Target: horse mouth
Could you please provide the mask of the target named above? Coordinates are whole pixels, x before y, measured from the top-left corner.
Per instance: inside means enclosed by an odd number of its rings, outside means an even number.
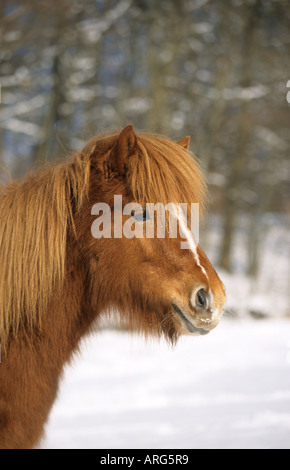
[[[189,319],[185,313],[176,304],[172,303],[172,307],[175,313],[176,313],[182,324],[182,325],[188,332],[193,334],[204,335],[208,334],[211,330],[206,330],[202,328],[199,328],[193,325],[193,324]]]

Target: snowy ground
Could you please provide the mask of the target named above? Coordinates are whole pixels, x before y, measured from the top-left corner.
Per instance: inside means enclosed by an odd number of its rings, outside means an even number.
[[[54,407],[47,428],[46,438],[42,443],[42,448],[78,448],[159,449],[234,448],[290,448],[290,320],[232,320],[224,318],[216,330],[205,337],[183,337],[174,349],[163,343],[150,342],[115,331],[103,331],[93,336],[84,344],[83,352],[66,371],[59,398]]]

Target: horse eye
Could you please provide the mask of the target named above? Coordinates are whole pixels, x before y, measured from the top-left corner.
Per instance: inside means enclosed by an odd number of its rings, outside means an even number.
[[[131,215],[134,219],[135,221],[140,222],[145,222],[146,220],[150,220],[150,215],[148,211],[147,211],[145,207],[142,211],[137,211],[133,210],[131,211]]]

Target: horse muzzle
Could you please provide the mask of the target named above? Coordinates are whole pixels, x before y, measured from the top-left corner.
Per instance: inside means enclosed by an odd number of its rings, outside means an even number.
[[[197,335],[204,335],[209,334],[210,330],[198,327],[196,327],[193,323],[193,321],[180,307],[173,303],[172,307],[182,325],[189,333]]]

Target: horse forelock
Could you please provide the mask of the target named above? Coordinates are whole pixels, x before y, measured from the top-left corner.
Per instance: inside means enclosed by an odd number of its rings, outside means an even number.
[[[136,139],[137,145],[135,150],[126,163],[127,172],[126,179],[126,183],[131,191],[134,200],[143,203],[150,202],[167,204],[168,202],[181,203],[199,203],[201,216],[206,204],[206,187],[205,180],[196,156],[182,146],[166,137],[157,134],[143,133],[136,133]],[[115,132],[109,135],[97,136],[90,140],[83,150],[85,154],[90,155],[97,160],[100,159],[111,150],[117,140],[119,132]],[[109,167],[109,161],[102,161],[102,170],[105,162]]]
[[[148,134],[141,134],[137,136],[137,152],[129,159],[128,166],[128,174],[129,182],[134,197],[137,201],[146,202],[161,203],[165,205],[168,203],[188,203],[190,212],[190,203],[199,203],[200,207],[200,214],[202,217],[206,199],[205,181],[198,163],[196,157],[182,147],[177,143],[165,138]]]

